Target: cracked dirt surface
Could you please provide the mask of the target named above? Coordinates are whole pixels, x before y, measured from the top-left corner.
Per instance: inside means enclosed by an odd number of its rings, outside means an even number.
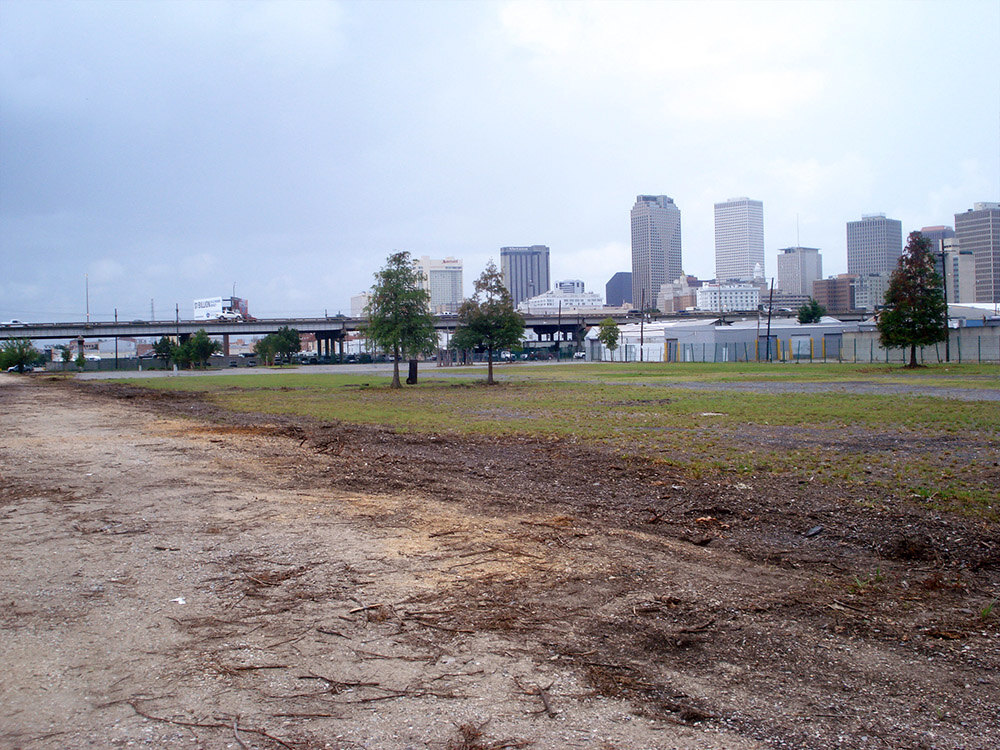
[[[456,748],[994,748],[998,738],[1000,636],[996,617],[982,612],[1000,593],[1000,545],[993,527],[880,499],[861,505],[832,486],[817,487],[772,477],[696,479],[569,441],[398,435],[389,430],[222,412],[194,397],[0,376],[4,437],[0,447],[0,633],[3,669],[0,744],[11,747]]]

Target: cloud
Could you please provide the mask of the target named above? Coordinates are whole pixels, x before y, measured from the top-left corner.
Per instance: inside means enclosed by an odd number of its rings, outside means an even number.
[[[851,193],[860,197],[869,196],[874,179],[873,170],[868,161],[857,155],[848,155],[839,159],[828,161],[822,161],[816,158],[798,159],[778,158],[771,161],[765,166],[767,173],[774,178],[786,194],[809,198],[832,192]]]
[[[96,285],[110,284],[123,279],[126,275],[124,266],[116,260],[109,258],[102,258],[95,261],[88,266],[88,276],[92,283]]]
[[[673,117],[700,120],[725,116],[773,119],[821,96],[826,83],[819,52],[826,38],[836,32],[828,5],[809,3],[808,10],[796,4],[694,3],[621,3],[583,2],[570,4],[516,0],[501,7],[500,22],[511,44],[529,52],[539,70],[559,85],[591,91],[596,87],[627,93],[626,100],[642,102]]]

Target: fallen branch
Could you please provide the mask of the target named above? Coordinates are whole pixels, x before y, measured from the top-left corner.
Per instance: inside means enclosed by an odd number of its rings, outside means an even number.
[[[133,709],[137,714],[149,720],[187,727],[197,728],[230,729],[229,723],[213,722],[196,722],[157,716],[144,711],[137,706],[134,702],[126,701]],[[264,737],[289,750],[294,750],[293,746],[261,729],[248,728],[244,728],[243,732],[253,734]]]
[[[247,746],[242,740],[239,735],[238,730],[238,721],[235,716],[233,719],[233,733],[236,740],[240,746],[244,750],[248,750]]]

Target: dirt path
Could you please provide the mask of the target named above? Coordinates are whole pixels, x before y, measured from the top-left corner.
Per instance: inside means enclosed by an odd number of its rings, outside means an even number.
[[[145,746],[347,748],[661,748],[866,747],[995,748],[1000,648],[996,619],[979,616],[983,603],[1000,593],[995,537],[961,521],[903,513],[877,517],[818,496],[806,509],[809,489],[692,483],[568,443],[462,441],[222,415],[187,397],[118,398],[23,378],[0,377],[0,476],[2,698],[0,745],[29,748]],[[815,538],[801,533],[818,518],[827,529]],[[898,537],[904,547],[888,555],[883,544]]]

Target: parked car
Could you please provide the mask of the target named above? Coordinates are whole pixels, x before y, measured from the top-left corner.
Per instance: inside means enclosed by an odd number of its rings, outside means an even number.
[[[30,365],[24,365],[23,370],[19,370],[19,365],[15,365],[7,368],[7,372],[14,373],[19,372],[33,372],[34,368]]]

